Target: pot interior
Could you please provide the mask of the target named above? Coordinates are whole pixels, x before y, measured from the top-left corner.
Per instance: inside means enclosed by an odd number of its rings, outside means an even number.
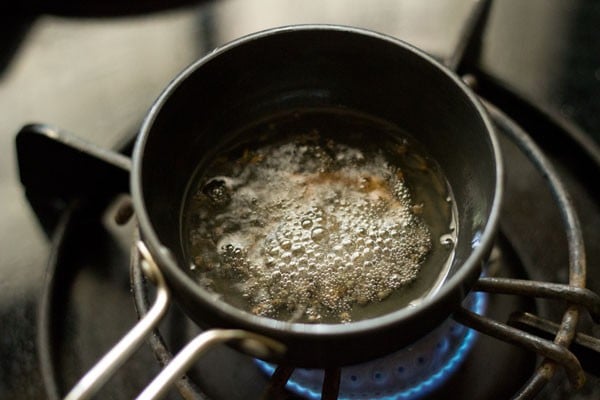
[[[429,58],[409,47],[389,38],[348,29],[322,27],[310,29],[284,29],[240,40],[217,51],[189,68],[173,82],[155,105],[142,132],[143,137],[138,159],[142,202],[157,239],[172,252],[180,268],[188,274],[190,266],[182,245],[181,216],[186,192],[199,164],[212,156],[227,143],[233,142],[235,133],[256,120],[297,108],[339,108],[355,110],[392,123],[416,139],[439,164],[452,188],[458,219],[458,237],[447,281],[456,275],[468,286],[479,274],[479,260],[468,259],[478,246],[486,230],[490,230],[489,219],[494,209],[498,183],[497,162],[488,124],[478,108],[457,81]],[[166,267],[167,278],[176,285],[182,274],[175,274]],[[378,313],[395,311],[398,305],[388,304]]]

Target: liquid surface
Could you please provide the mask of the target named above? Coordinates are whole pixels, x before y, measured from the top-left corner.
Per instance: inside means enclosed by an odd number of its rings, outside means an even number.
[[[395,308],[405,306],[432,291],[439,285],[447,269],[455,234],[451,204],[447,200],[450,194],[437,166],[416,149],[416,145],[389,124],[353,113],[328,110],[305,110],[286,114],[255,124],[239,135],[245,138],[257,138],[224,151],[201,167],[184,208],[184,235],[192,271],[201,285],[226,301],[254,314],[289,321],[338,323],[360,319],[385,312],[386,308],[373,305],[391,302]]]

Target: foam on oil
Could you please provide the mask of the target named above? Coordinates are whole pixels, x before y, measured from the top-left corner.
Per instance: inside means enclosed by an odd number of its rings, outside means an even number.
[[[445,277],[451,262],[456,234],[455,222],[456,218],[451,192],[440,169],[418,144],[395,126],[363,114],[337,109],[303,109],[288,112],[254,123],[237,134],[237,144],[226,149],[200,167],[188,194],[183,213],[183,234],[191,272],[202,286],[227,302],[255,314],[287,321],[334,323],[370,318],[414,303],[438,289]]]

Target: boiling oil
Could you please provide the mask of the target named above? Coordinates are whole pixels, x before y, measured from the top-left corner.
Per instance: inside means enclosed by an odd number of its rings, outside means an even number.
[[[440,288],[448,272],[457,235],[456,214],[451,191],[439,166],[414,139],[389,122],[349,110],[321,109],[291,110],[251,124],[234,135],[236,140],[209,160],[202,162],[189,189],[182,216],[184,250],[190,261],[190,272],[200,285],[222,300],[256,315],[287,321],[315,323],[344,323],[373,317],[415,304]]]

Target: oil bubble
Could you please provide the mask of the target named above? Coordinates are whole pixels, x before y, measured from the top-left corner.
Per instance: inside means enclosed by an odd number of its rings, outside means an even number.
[[[313,224],[312,220],[310,219],[304,219],[301,224],[302,228],[307,229],[311,228]]]
[[[311,232],[311,238],[312,240],[317,242],[321,241],[325,238],[327,233],[325,229],[324,228],[319,226],[320,227],[315,227]]]

